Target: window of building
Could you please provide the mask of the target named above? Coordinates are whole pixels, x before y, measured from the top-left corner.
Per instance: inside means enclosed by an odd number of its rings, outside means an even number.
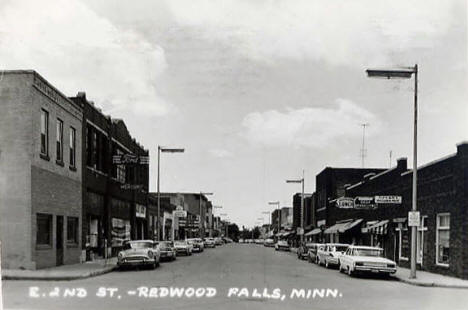
[[[450,257],[449,252],[450,246],[449,248],[450,232],[450,214],[446,213],[442,214],[438,214],[436,222],[436,264],[444,266],[448,266]]]
[[[52,236],[52,215],[38,213],[36,216],[37,227],[36,228],[36,244],[39,246],[51,246]]]
[[[398,252],[399,256],[399,260],[404,260],[402,261],[408,260],[408,259],[410,252],[410,244],[409,233],[408,229],[407,222],[403,223],[399,223],[399,227],[396,230],[398,231],[399,243],[398,241],[399,247]]]
[[[97,142],[98,136],[97,131],[95,130],[93,130],[92,135],[92,163],[91,167],[95,168],[96,169],[97,158],[98,154],[97,146],[98,140]]]
[[[57,119],[56,128],[56,158],[57,162],[63,162],[63,121],[59,119]]]
[[[72,127],[70,127],[69,147],[69,163],[70,167],[76,167],[76,130]]]
[[[48,112],[42,109],[41,112],[41,154],[48,156],[48,124],[49,116]]]
[[[78,218],[76,217],[67,217],[67,243],[70,244],[78,244]]]
[[[420,225],[418,228],[417,237],[417,263],[422,265],[423,263],[423,259],[425,250],[425,233],[427,230],[427,216],[421,216]]]
[[[91,126],[88,124],[86,127],[86,165],[90,167],[94,166],[93,165],[92,160],[92,134],[93,130]]]
[[[117,165],[116,168],[116,177],[117,181],[122,182],[120,183],[125,183],[126,179],[126,170],[125,165]],[[116,150],[117,155],[123,155],[124,153],[119,149]]]

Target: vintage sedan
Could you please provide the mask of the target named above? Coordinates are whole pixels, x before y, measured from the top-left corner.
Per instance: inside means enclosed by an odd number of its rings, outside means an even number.
[[[325,244],[317,243],[312,243],[309,248],[308,255],[308,259],[309,263],[318,263],[318,251],[322,250],[324,249],[326,245]]]
[[[324,264],[326,268],[328,268],[332,266],[339,266],[340,262],[340,257],[342,256],[349,246],[348,244],[334,243],[329,243],[325,245],[325,247],[320,250],[317,251],[318,260],[318,264],[320,265]]]
[[[290,247],[287,241],[285,240],[279,240],[275,245],[275,250],[277,251],[281,250],[290,251]]]
[[[389,259],[383,257],[383,249],[377,247],[361,246],[357,246],[351,245],[340,259],[340,264],[339,268],[340,272],[345,272],[349,275],[360,273],[372,273],[388,275],[396,272],[397,268],[395,262]]]
[[[178,241],[174,241],[174,246],[177,255],[184,254],[187,256],[193,255],[192,254],[193,247],[188,241],[184,240],[176,240]]]
[[[215,248],[216,246],[216,244],[214,238],[205,238],[204,240],[204,244],[206,248]]]
[[[265,239],[264,244],[265,247],[274,247],[275,245],[275,243],[273,239]]]
[[[159,266],[160,260],[160,250],[158,245],[151,240],[133,240],[129,241],[125,241],[123,244],[123,248],[118,254],[117,260],[117,264],[120,269],[127,266],[148,266],[153,269]]]
[[[174,245],[175,244],[171,241],[160,241],[159,244],[160,254],[161,260],[171,260],[171,261],[176,259],[176,251]]]
[[[307,243],[299,246],[297,250],[297,255],[298,259],[303,260],[308,258],[308,254],[309,248],[314,244],[312,243]]]
[[[191,239],[187,239],[187,242],[192,245],[192,251],[195,252],[203,252],[204,248],[204,245],[202,240],[198,238],[189,238]]]
[[[217,237],[216,236],[215,241],[216,246],[223,245],[224,243],[225,242],[221,239],[223,238]]]

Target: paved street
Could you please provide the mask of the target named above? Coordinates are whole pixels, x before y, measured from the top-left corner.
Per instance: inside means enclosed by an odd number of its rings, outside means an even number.
[[[23,281],[4,281],[3,286],[5,308],[11,309],[185,309],[344,309],[466,309],[468,295],[466,290],[460,289],[426,288],[408,285],[394,280],[359,278],[351,278],[334,270],[330,270],[297,259],[292,252],[275,252],[274,249],[252,244],[229,244],[215,249],[207,249],[202,253],[187,257],[180,257],[174,262],[162,263],[158,269],[141,271],[137,270],[117,271],[97,277],[84,280],[53,282]],[[159,288],[165,287],[182,288],[197,288],[214,287],[217,291],[214,297],[164,298],[137,296],[145,293],[138,287]],[[65,288],[85,288],[87,297],[28,297],[30,288],[35,286],[39,288],[38,295],[53,292],[55,287],[60,288],[59,294],[63,296]],[[290,298],[290,294],[293,289],[331,289],[329,296],[322,298]],[[100,287],[118,288],[113,297],[96,297]],[[227,296],[231,288],[248,288],[249,296]],[[269,297],[255,297],[251,295],[256,287],[261,295],[266,287]],[[284,300],[274,299],[273,289],[281,288],[281,295],[285,295]],[[338,297],[333,297],[334,290],[338,290]],[[136,295],[128,295],[133,291]]]

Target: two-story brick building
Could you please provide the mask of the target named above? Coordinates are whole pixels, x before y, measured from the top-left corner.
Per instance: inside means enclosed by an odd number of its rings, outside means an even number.
[[[2,243],[2,267],[13,269],[36,269],[80,262],[82,242],[81,236],[82,216],[82,156],[82,107],[65,96],[35,71],[29,70],[2,71],[0,86],[0,103],[2,110],[0,118],[0,236]]]

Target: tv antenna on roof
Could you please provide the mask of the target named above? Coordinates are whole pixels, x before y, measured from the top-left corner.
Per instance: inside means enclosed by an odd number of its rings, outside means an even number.
[[[364,168],[365,164],[365,158],[367,155],[367,150],[365,147],[365,133],[366,127],[370,126],[370,124],[368,123],[363,123],[359,125],[363,127],[362,145],[361,152],[360,152],[362,168]]]

